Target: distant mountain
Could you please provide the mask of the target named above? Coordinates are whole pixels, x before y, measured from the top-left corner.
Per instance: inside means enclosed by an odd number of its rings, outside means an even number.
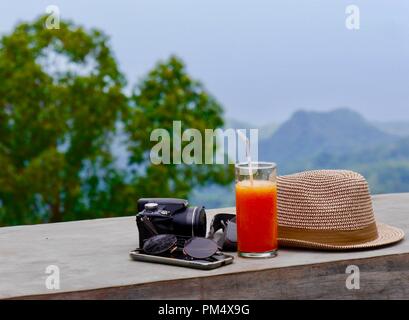
[[[279,125],[275,124],[274,123],[261,126],[259,126],[241,121],[234,119],[230,118],[225,121],[225,128],[242,129],[258,129],[259,131],[259,139],[266,139],[271,137],[275,132],[278,129]]]
[[[330,168],[345,166],[349,167],[359,165],[359,164],[367,166],[372,165],[376,165],[380,163],[391,162],[406,162],[409,166],[409,137],[407,138],[402,138],[391,143],[378,145],[370,147],[363,146],[361,150],[342,154],[333,154],[326,152],[321,153],[313,159],[312,163],[313,167]]]
[[[391,122],[374,122],[373,124],[379,129],[384,132],[402,137],[409,137],[409,121],[395,121]]]
[[[346,153],[342,155],[335,155],[327,153],[322,153],[310,162],[310,167],[315,168],[323,168],[338,169],[345,168],[357,171],[364,175],[367,179],[371,188],[372,193],[384,193],[405,192],[409,192],[409,138],[404,138],[390,144],[379,145],[375,147],[369,148],[362,147],[362,150],[350,153]]]
[[[344,108],[328,112],[316,112],[298,111],[286,122],[280,126],[278,130],[269,139],[265,139],[260,142],[259,149],[259,160],[276,161],[282,174],[311,168],[311,162],[321,154],[329,154],[335,157],[345,154],[358,152],[364,148],[370,148],[395,142],[399,139],[396,136],[383,132],[367,121],[359,114],[349,109]]]
[[[223,186],[213,184],[204,187],[200,187],[194,190],[191,193],[189,197],[189,202],[193,205],[203,205],[207,208],[221,208],[230,207],[235,205],[235,193],[234,184]]]
[[[231,118],[229,118],[225,120],[225,124],[224,127],[226,128],[241,129],[245,129],[256,128],[256,126],[252,124],[246,122]]]

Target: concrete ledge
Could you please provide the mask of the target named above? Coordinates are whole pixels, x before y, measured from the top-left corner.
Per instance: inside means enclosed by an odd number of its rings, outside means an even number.
[[[80,221],[54,224],[0,228],[0,298],[93,299],[232,299],[329,298],[391,298],[404,299],[409,298],[409,242],[404,240],[396,245],[368,251],[346,252],[326,252],[303,250],[280,250],[277,258],[266,260],[252,260],[237,258],[232,265],[209,271],[205,271],[132,261],[128,258],[128,252],[137,246],[137,233],[134,217]],[[409,193],[374,196],[375,215],[378,220],[401,228],[408,234],[409,230]],[[352,264],[357,265],[361,270],[360,290],[348,290],[345,285],[346,277],[345,268]],[[44,284],[47,276],[45,272],[47,265],[57,265],[60,270],[60,290],[48,290]],[[210,210],[209,219],[215,212],[225,212],[233,209]]]

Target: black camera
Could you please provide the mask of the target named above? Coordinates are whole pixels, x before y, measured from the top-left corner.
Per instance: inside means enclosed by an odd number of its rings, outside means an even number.
[[[188,207],[188,200],[172,198],[140,198],[137,203],[138,209],[138,213],[136,216],[136,221],[139,232],[139,246],[141,247],[146,239],[158,234],[172,234],[180,236],[193,237],[205,237],[206,233],[206,214],[203,206]]]

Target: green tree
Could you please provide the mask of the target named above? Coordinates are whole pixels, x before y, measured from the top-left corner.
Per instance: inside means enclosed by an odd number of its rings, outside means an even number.
[[[30,24],[22,23],[9,35],[3,36],[0,45],[0,225],[27,224],[109,216],[125,215],[134,213],[136,199],[140,196],[187,196],[193,187],[209,182],[226,183],[232,180],[232,169],[221,166],[153,166],[146,157],[151,146],[149,139],[150,131],[157,127],[167,128],[172,118],[180,120],[188,127],[211,128],[222,125],[221,108],[206,92],[200,84],[190,79],[180,61],[174,58],[157,66],[128,98],[124,93],[125,79],[119,70],[106,35],[97,30],[87,30],[70,22],[62,21],[59,29],[50,30],[44,27],[45,16]],[[128,141],[130,155],[129,166],[123,170],[117,167],[110,148],[121,126]]]
[[[222,109],[218,102],[209,94],[201,83],[189,77],[181,60],[172,55],[167,61],[161,62],[136,86],[131,97],[131,109],[130,116],[126,122],[126,127],[132,142],[130,148],[132,155],[130,165],[140,168],[139,174],[135,176],[133,183],[141,196],[151,195],[157,197],[176,197],[187,198],[193,186],[201,186],[211,182],[226,185],[233,180],[233,167],[226,165],[209,165],[201,164],[191,165],[182,163],[178,164],[162,164],[154,165],[148,161],[149,152],[156,142],[150,141],[150,135],[153,130],[160,128],[172,133],[173,121],[181,121],[181,132],[192,127],[199,130],[203,138],[202,155],[203,164],[206,149],[210,147],[204,144],[205,129],[219,128],[223,126]],[[173,138],[171,133],[169,145],[173,146]],[[186,145],[190,142],[182,142],[182,150]],[[213,154],[215,154],[217,146],[213,145]]]

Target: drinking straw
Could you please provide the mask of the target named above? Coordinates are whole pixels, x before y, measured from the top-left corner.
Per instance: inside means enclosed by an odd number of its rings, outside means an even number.
[[[246,146],[246,156],[248,163],[249,167],[249,171],[250,179],[251,186],[253,186],[253,174],[251,158],[250,149],[250,142],[246,135],[237,129],[238,136],[240,137],[245,144]]]

